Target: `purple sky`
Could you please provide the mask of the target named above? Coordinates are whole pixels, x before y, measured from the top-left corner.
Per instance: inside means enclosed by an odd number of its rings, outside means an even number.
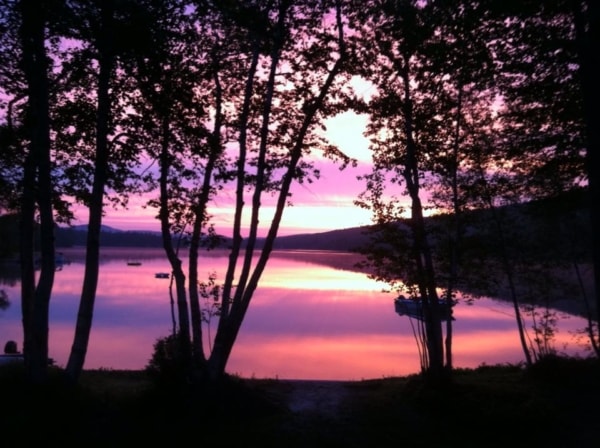
[[[310,184],[293,186],[292,206],[285,210],[279,235],[320,232],[371,224],[371,212],[356,207],[353,202],[364,187],[363,182],[358,180],[356,176],[370,172],[371,157],[367,139],[362,135],[367,118],[348,112],[326,121],[327,135],[330,141],[335,144],[345,153],[358,161],[357,167],[349,167],[341,172],[337,165],[327,159],[317,159],[314,164],[321,170],[321,178]],[[108,210],[103,224],[125,230],[159,230],[159,223],[155,218],[156,210],[143,208],[148,198],[132,198],[127,210]],[[223,190],[212,204],[210,211],[218,231],[224,234],[229,232],[233,216],[234,193]],[[270,205],[265,198],[261,220],[262,235],[270,222],[273,212],[274,201]],[[78,223],[85,223],[86,213],[78,212]]]

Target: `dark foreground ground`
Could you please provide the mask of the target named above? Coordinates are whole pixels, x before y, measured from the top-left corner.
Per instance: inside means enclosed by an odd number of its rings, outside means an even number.
[[[516,366],[492,366],[456,372],[451,383],[442,388],[434,388],[418,376],[350,382],[266,380],[232,378],[217,390],[191,391],[156,385],[144,372],[118,371],[86,371],[80,386],[74,389],[62,385],[58,370],[49,386],[33,390],[23,385],[19,372],[12,369],[0,368],[0,385],[2,392],[0,404],[1,446],[126,446],[291,447],[590,447],[600,444],[600,362],[558,359],[542,363],[529,370]]]

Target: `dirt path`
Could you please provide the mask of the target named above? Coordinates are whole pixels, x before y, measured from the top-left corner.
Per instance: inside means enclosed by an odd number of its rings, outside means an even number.
[[[287,405],[289,410],[294,413],[311,414],[316,414],[329,417],[337,417],[344,400],[348,394],[346,382],[336,381],[285,380],[280,380]]]

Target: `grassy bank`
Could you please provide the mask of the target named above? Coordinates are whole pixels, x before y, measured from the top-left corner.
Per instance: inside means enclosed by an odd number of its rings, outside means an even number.
[[[120,371],[86,371],[78,388],[69,388],[60,381],[60,371],[54,371],[50,385],[39,388],[27,388],[18,369],[1,369],[3,440],[27,446],[60,443],[65,446],[75,443],[91,446],[123,446],[144,443],[153,446],[203,445],[209,446],[312,447],[322,446],[365,447],[407,446],[412,447],[503,447],[507,446],[554,447],[595,446],[600,436],[600,364],[596,361],[559,359],[547,361],[529,370],[516,366],[493,366],[455,372],[452,383],[442,388],[433,388],[417,376],[350,382],[301,382],[231,378],[218,390],[192,392],[156,386],[144,372]],[[293,406],[291,400],[303,399],[303,395],[316,394],[313,406]]]

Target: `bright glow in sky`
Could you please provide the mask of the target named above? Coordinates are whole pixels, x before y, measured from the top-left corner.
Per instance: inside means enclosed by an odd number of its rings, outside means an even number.
[[[310,184],[301,185],[295,184],[292,188],[292,207],[287,207],[284,213],[279,234],[280,236],[303,233],[314,233],[371,224],[371,213],[354,205],[354,201],[365,186],[356,176],[370,172],[371,154],[368,148],[368,141],[363,134],[367,118],[351,112],[346,112],[326,120],[327,136],[332,143],[337,145],[345,154],[358,160],[357,168],[349,167],[341,172],[338,166],[329,160],[320,159],[315,162],[321,173],[321,178]],[[143,230],[158,231],[160,228],[155,209],[143,208],[147,198],[133,197],[127,210],[113,210],[107,206],[104,224],[121,230]],[[227,235],[233,220],[234,194],[225,191],[214,200],[209,211],[212,215],[218,232]],[[270,223],[274,212],[274,201],[270,204],[265,197],[261,219],[261,227],[265,230]],[[78,224],[86,223],[86,214],[82,211],[77,213]]]

